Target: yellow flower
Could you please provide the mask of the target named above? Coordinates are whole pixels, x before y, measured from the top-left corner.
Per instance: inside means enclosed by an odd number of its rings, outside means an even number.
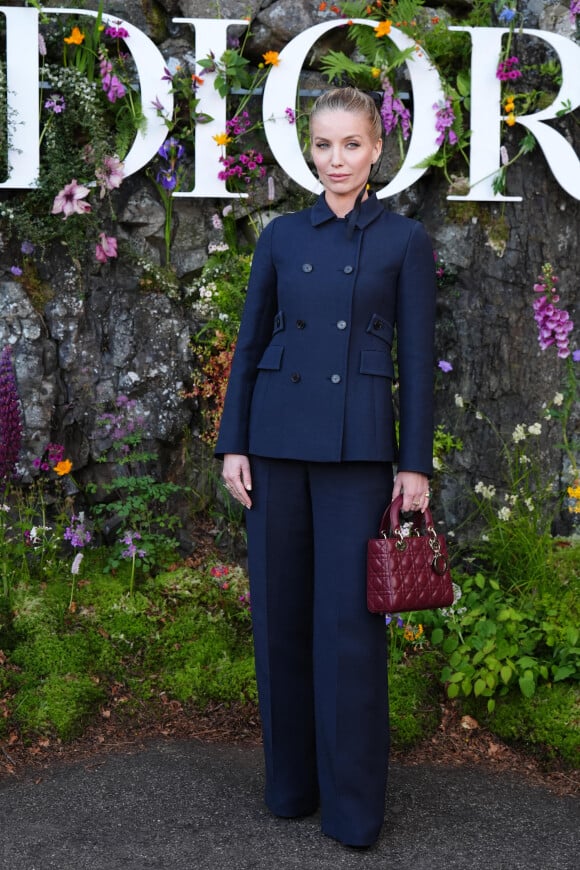
[[[72,470],[73,464],[70,460],[62,460],[53,469],[58,476],[64,476],[68,474]]]
[[[381,72],[380,68],[374,67],[372,68],[371,69],[371,74],[373,78],[377,78],[379,77]]]
[[[232,138],[225,133],[216,134],[212,137],[215,142],[220,146],[224,146],[232,142]]]
[[[64,38],[64,42],[68,44],[81,45],[85,38],[85,36],[76,25],[72,30],[70,36]]]
[[[516,121],[516,117],[514,113],[512,111],[506,118],[506,122],[508,126],[512,126],[515,125]]]
[[[263,57],[266,65],[278,66],[280,62],[279,59],[279,53],[275,51],[269,51],[265,53],[264,52]]]
[[[375,29],[375,35],[377,39],[381,37],[389,34],[391,30],[392,21],[388,19],[387,20],[380,22]]]

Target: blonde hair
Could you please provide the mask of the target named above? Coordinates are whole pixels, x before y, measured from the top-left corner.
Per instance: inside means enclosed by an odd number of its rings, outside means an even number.
[[[361,114],[367,119],[371,136],[375,141],[382,138],[382,122],[380,114],[374,101],[370,95],[354,87],[333,88],[321,94],[316,100],[310,112],[310,125],[317,114],[323,111],[344,111]]]

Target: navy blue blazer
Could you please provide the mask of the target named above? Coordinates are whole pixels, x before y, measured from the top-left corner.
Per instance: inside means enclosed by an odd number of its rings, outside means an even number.
[[[216,448],[216,457],[230,453],[315,461],[397,461],[400,470],[432,474],[434,334],[436,280],[432,244],[420,223],[385,210],[373,193],[362,205],[351,239],[347,236],[346,220],[335,217],[322,194],[313,207],[276,218],[265,227],[256,247]],[[391,351],[395,334],[399,385],[399,450],[396,443],[392,393],[394,369]]]

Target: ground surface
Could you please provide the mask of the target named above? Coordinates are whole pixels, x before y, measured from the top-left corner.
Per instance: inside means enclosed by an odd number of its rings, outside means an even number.
[[[227,707],[216,705],[203,711],[185,710],[178,702],[162,700],[157,708],[148,707],[129,718],[123,713],[123,701],[112,696],[110,705],[102,709],[101,721],[88,727],[82,737],[66,744],[43,737],[25,746],[16,731],[0,744],[0,778],[40,773],[58,761],[73,762],[112,752],[126,750],[135,751],[153,741],[183,739],[200,742],[258,745],[261,741],[259,718],[255,707]],[[560,795],[580,794],[580,771],[568,770],[556,763],[548,767],[526,753],[510,748],[477,724],[471,717],[461,716],[451,702],[443,711],[440,727],[435,735],[411,750],[393,753],[393,760],[404,765],[480,766],[482,770],[510,773]]]

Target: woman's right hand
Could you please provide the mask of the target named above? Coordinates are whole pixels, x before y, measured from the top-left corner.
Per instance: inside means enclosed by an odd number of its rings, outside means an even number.
[[[252,488],[250,465],[248,457],[244,455],[232,454],[225,454],[223,464],[222,477],[226,488],[231,495],[244,506],[249,509],[253,505],[248,493]]]

